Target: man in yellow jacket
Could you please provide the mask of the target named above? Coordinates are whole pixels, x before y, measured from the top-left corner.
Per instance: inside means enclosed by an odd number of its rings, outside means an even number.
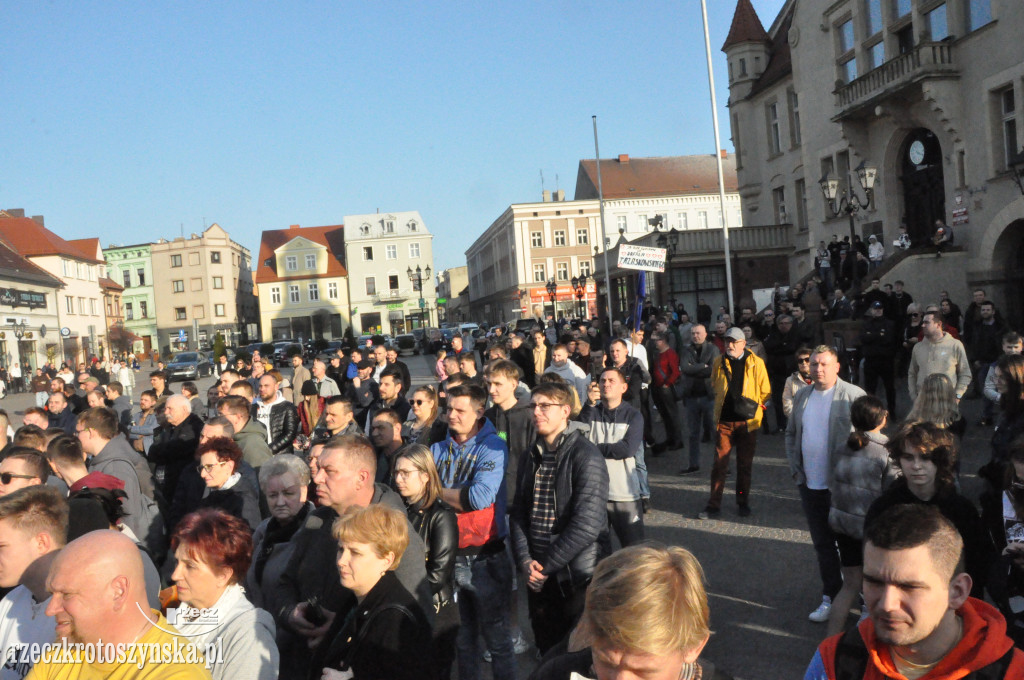
[[[770,384],[764,361],[747,350],[745,335],[739,328],[731,327],[724,336],[725,352],[713,362],[711,379],[715,398],[714,416],[717,426],[716,455],[711,474],[711,493],[706,507],[698,515],[698,519],[710,519],[720,514],[731,450],[735,447],[737,455],[736,491],[739,516],[745,517],[750,515],[749,495],[753,460],[756,450],[756,432],[761,427],[764,405],[770,396]]]

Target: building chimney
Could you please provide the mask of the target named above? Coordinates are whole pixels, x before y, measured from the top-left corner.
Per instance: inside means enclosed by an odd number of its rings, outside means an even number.
[[[542,202],[546,203],[551,202],[552,198],[551,191],[549,190],[542,190]]]
[[[289,229],[293,229],[292,230],[301,228],[299,227],[301,226],[297,224],[293,224],[289,226]]]
[[[621,154],[618,156],[618,160],[620,164],[628,164],[629,162],[629,155],[627,154]]]
[[[25,216],[24,209],[7,209],[4,211],[12,217],[18,218],[22,218]]]
[[[565,201],[565,191],[560,189],[555,192],[553,201]]]
[[[44,219],[44,215],[35,215],[30,218],[40,226],[45,227]]]
[[[728,154],[727,150],[722,149],[721,151],[720,149],[720,157],[724,160],[728,158]]]

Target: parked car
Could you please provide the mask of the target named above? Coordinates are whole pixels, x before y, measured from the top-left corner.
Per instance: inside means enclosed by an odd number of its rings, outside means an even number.
[[[296,342],[274,342],[273,362],[278,366],[284,366],[289,364],[291,356],[298,354],[303,355],[303,349],[301,345]]]
[[[395,344],[400,354],[405,355],[417,354],[415,334],[410,333],[397,335],[395,339]]]
[[[172,356],[165,368],[167,383],[177,380],[196,380],[206,376],[210,376],[213,372],[213,365],[208,355],[203,352],[192,351],[188,352],[180,352]]]

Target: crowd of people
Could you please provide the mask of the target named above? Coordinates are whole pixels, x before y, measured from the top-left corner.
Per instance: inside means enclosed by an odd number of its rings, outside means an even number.
[[[647,315],[640,323],[540,323],[529,333],[495,332],[485,340],[457,337],[431,361],[436,379],[416,386],[394,347],[345,348],[307,364],[296,355],[285,374],[259,356],[217,361],[215,385],[205,395],[190,381],[175,394],[159,364],[135,400],[133,369],[110,361],[104,381],[85,367],[32,377],[32,390],[45,395],[9,433],[0,466],[0,645],[10,655],[59,637],[82,643],[174,641],[199,652],[152,674],[226,678],[479,678],[486,663],[497,680],[517,678],[517,657],[535,646],[538,680],[571,677],[726,678],[724,670],[699,658],[710,632],[703,570],[690,552],[645,541],[644,515],[652,509],[646,457],[679,455],[679,475],[695,475],[710,461],[708,499],[695,515],[708,522],[722,515],[727,479],[734,473],[736,514],[753,514],[752,478],[759,433],[784,432],[785,452],[811,535],[822,584],[822,601],[808,616],[828,629],[805,677],[961,677],[960,670],[1002,672],[985,677],[1022,677],[1024,657],[1013,645],[1024,640],[1024,368],[1020,336],[1009,331],[981,290],[963,315],[948,298],[921,310],[897,282],[890,292],[873,282],[854,301],[816,280],[776,293],[766,309],[741,304],[736,317],[701,303],[693,321],[683,309]],[[980,509],[960,491],[960,440],[967,425],[957,406],[970,388],[992,403],[978,426],[996,421]],[[18,677],[79,677],[84,666],[49,657],[4,666]],[[857,352],[825,342],[823,321],[862,318]],[[913,404],[904,420],[897,419],[893,385],[904,375]],[[516,590],[526,590],[529,637],[516,607]],[[873,395],[881,378],[886,402]]]

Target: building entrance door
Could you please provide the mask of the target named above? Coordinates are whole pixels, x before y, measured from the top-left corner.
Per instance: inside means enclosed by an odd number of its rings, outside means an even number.
[[[939,219],[945,221],[945,201],[941,146],[936,135],[926,128],[918,128],[910,133],[904,143],[900,157],[904,202],[903,218],[913,245],[930,243],[935,231],[934,222]]]

